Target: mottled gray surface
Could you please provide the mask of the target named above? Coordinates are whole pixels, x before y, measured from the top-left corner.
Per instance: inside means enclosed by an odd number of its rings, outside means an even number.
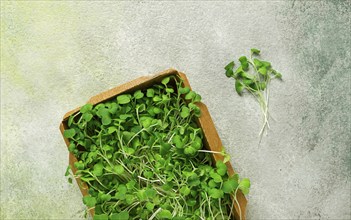
[[[201,94],[211,113],[219,133],[232,158],[232,164],[241,175],[250,178],[252,182],[247,215],[249,219],[351,219],[350,174],[350,101],[350,1],[313,1],[187,2],[62,2],[1,2],[1,196],[0,219],[72,219],[83,218],[84,208],[77,185],[69,185],[63,175],[68,162],[68,153],[58,129],[59,122],[65,112],[85,103],[91,96],[140,76],[173,67],[186,73],[193,88]],[[283,73],[284,82],[274,81],[271,88],[270,110],[276,121],[272,121],[268,135],[263,137],[262,142],[258,147],[258,134],[261,123],[260,109],[251,96],[240,97],[233,91],[233,82],[225,77],[223,68],[230,60],[248,52],[252,46],[262,49],[263,58],[271,61],[274,67]]]

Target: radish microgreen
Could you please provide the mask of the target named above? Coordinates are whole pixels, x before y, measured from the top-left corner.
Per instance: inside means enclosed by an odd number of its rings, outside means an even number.
[[[228,78],[235,78],[235,89],[237,93],[241,96],[245,90],[252,94],[259,104],[263,115],[264,121],[259,133],[260,140],[262,137],[262,135],[266,128],[269,128],[269,121],[270,115],[268,110],[269,102],[269,84],[272,79],[276,78],[280,79],[282,78],[282,74],[273,69],[270,62],[264,61],[257,58],[260,54],[260,50],[252,47],[250,57],[242,56],[239,59],[240,66],[234,71],[235,64],[233,60],[227,65],[225,67],[226,72],[225,73]]]
[[[229,160],[229,156],[224,151],[218,152],[206,150],[203,144],[203,133],[196,123],[196,118],[201,116],[200,108],[195,104],[201,101],[201,96],[188,88],[183,86],[183,82],[177,77],[172,76],[162,79],[161,84],[156,84],[146,89],[138,90],[130,94],[122,94],[111,100],[95,105],[87,104],[82,107],[78,113],[68,117],[68,129],[64,131],[64,136],[70,140],[69,151],[73,153],[78,160],[74,165],[77,170],[74,178],[80,178],[89,188],[88,195],[83,197],[83,203],[90,209],[95,208],[94,219],[106,220],[148,219],[171,219],[180,220],[203,219],[231,219],[234,202],[238,203],[235,195],[239,189],[245,194],[249,193],[249,179],[239,180],[239,175],[229,176],[226,164]],[[211,154],[219,154],[224,157],[224,161],[213,162]],[[69,175],[70,166],[65,173]]]

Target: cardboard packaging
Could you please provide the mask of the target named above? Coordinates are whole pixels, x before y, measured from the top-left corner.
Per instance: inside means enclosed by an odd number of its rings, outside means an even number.
[[[168,70],[149,76],[144,76],[101,93],[91,98],[87,103],[95,105],[110,99],[124,93],[130,93],[136,90],[147,88],[156,83],[159,83],[165,76],[176,75],[184,80],[184,85],[191,88],[188,80],[185,74],[173,69],[168,69]],[[201,103],[196,103],[201,110],[201,115],[198,119],[198,125],[202,128],[204,136],[204,146],[209,150],[218,152],[222,151],[222,143],[216,130],[216,129],[206,105],[200,102]],[[236,196],[240,207],[235,203],[233,213],[236,220],[240,219],[239,213],[241,209],[241,219],[246,220],[246,210],[247,200],[240,190],[239,190]],[[69,117],[79,111],[80,107],[77,108],[66,113],[60,125],[60,130],[63,136],[64,131],[68,128],[67,123]],[[76,180],[83,196],[88,195],[88,186],[77,177]],[[77,170],[74,166],[74,163],[77,162],[77,158],[71,153],[69,153],[69,163],[71,166],[73,173],[75,174]],[[229,161],[226,164],[230,176],[235,173]],[[223,156],[219,154],[212,154],[214,161],[223,160]],[[64,138],[67,148],[69,145],[69,139]],[[94,209],[90,209],[91,216],[94,216]]]

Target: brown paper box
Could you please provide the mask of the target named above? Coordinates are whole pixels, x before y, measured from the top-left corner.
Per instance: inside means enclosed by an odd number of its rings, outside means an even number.
[[[158,83],[165,77],[171,75],[176,75],[184,80],[184,85],[191,88],[188,80],[185,74],[173,69],[168,69],[168,70],[149,76],[144,76],[99,94],[91,98],[88,103],[95,105],[105,101],[123,93],[129,93],[139,89],[147,88],[156,83]],[[204,145],[208,150],[221,152],[222,148],[222,143],[216,130],[216,129],[206,105],[200,102],[201,103],[196,103],[201,110],[201,115],[198,119],[198,125],[202,128],[204,136]],[[237,198],[241,211],[241,219],[246,220],[246,210],[247,200],[240,190],[237,193]],[[77,113],[81,109],[79,107],[66,113],[60,125],[60,130],[63,136],[64,130],[68,128],[67,121],[70,115]],[[88,186],[78,178],[76,180],[83,196],[88,195]],[[77,171],[73,164],[77,162],[77,158],[71,153],[69,153],[69,163],[71,166],[74,175]],[[235,219],[239,220],[239,208],[236,203],[234,206],[234,215]],[[226,164],[228,169],[229,175],[233,175],[234,171],[229,161]],[[223,160],[223,156],[219,154],[212,154],[214,160]],[[66,145],[69,146],[69,139],[64,138]],[[91,216],[94,216],[94,209],[90,209]]]

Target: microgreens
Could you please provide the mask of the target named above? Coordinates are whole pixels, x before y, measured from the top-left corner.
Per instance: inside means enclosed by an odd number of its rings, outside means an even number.
[[[282,74],[273,69],[270,62],[265,61],[254,58],[260,55],[260,50],[252,47],[250,57],[242,56],[239,59],[240,65],[234,72],[234,67],[235,65],[234,60],[224,67],[226,71],[225,73],[228,78],[235,78],[235,89],[238,94],[242,95],[245,90],[252,94],[258,102],[261,108],[264,117],[264,121],[261,129],[259,133],[260,138],[262,138],[262,135],[267,126],[269,129],[269,119],[270,117],[268,109],[269,103],[269,84],[272,79],[276,78],[280,79],[282,78]],[[250,72],[250,66],[252,67]]]
[[[96,105],[86,104],[81,108],[80,112],[69,117],[67,124],[69,128],[65,130],[64,136],[70,140],[69,151],[73,153],[79,161],[73,164],[78,170],[75,174],[75,178],[80,178],[89,188],[89,195],[83,198],[83,203],[90,209],[95,208],[94,219],[108,220],[147,219],[170,219],[179,220],[202,219],[231,219],[233,206],[233,201],[237,203],[235,194],[240,189],[244,194],[248,193],[250,185],[247,179],[240,181],[238,175],[229,176],[225,163],[229,161],[229,156],[224,152],[214,152],[205,149],[203,143],[203,131],[198,126],[195,119],[201,115],[200,108],[195,104],[201,101],[200,95],[183,86],[183,82],[177,77],[171,76],[163,79],[160,84],[156,84],[149,88],[128,94],[119,95],[114,99]],[[213,162],[211,154],[220,154],[224,157],[224,161]],[[65,173],[69,175],[70,166]]]

